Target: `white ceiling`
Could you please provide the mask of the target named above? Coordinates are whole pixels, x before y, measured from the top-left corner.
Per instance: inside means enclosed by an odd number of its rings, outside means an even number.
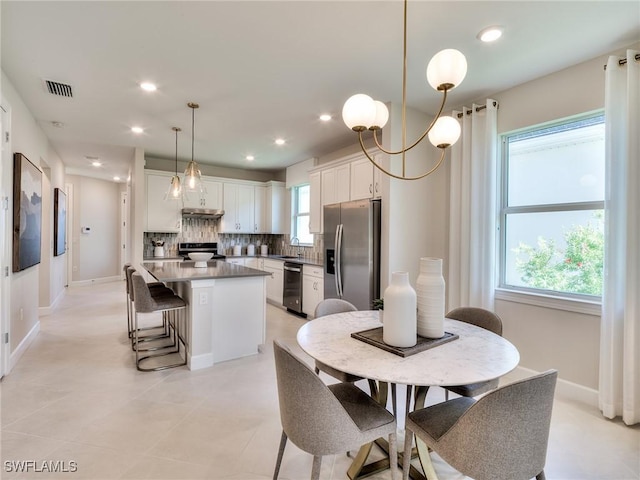
[[[135,147],[143,147],[147,155],[173,159],[176,151],[172,126],[182,127],[178,148],[181,161],[191,158],[191,101],[201,104],[195,115],[195,158],[200,163],[266,170],[279,169],[311,157],[323,155],[355,142],[355,135],[341,122],[341,106],[350,95],[361,92],[383,101],[401,102],[402,1],[170,1],[42,2],[2,0],[1,7],[2,68],[68,168],[90,170],[88,157],[101,157],[103,175],[125,175]],[[463,2],[449,1],[411,1],[409,5],[408,104],[432,114],[441,99],[427,84],[424,72],[430,57],[442,48],[457,48],[466,55],[470,69],[464,82],[450,94],[449,106],[461,106],[527,81],[640,41],[640,1]],[[496,24],[504,27],[503,39],[493,45],[481,44],[475,36],[483,27]],[[45,91],[43,78],[73,85],[73,98],[54,97]],[[143,92],[137,84],[150,80],[159,86],[155,93]],[[335,116],[331,123],[321,123],[317,117],[326,111]],[[134,125],[145,127],[145,133],[137,137],[128,130]],[[288,144],[279,148],[272,143],[280,135]],[[256,157],[251,164],[243,158],[249,153]],[[63,122],[63,128],[54,127],[51,122]]]

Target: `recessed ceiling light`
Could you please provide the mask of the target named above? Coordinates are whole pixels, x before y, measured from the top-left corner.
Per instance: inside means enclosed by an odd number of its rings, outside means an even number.
[[[477,38],[483,42],[487,43],[494,42],[502,36],[503,31],[502,27],[498,26],[490,26],[482,30],[478,33]]]
[[[138,126],[135,126],[131,128],[131,131],[134,133],[139,134],[143,133],[144,129]]]
[[[64,127],[64,123],[59,121],[53,121],[51,122],[52,126],[53,126],[57,128],[62,128]]]
[[[120,177],[118,176],[114,176],[113,179],[115,181],[120,181]]]
[[[150,92],[156,91],[157,89],[156,85],[152,83],[148,82],[144,82],[140,84],[140,87],[144,90]]]
[[[277,138],[275,141],[275,144],[278,145],[283,145],[285,144],[285,140],[281,138]]]
[[[99,161],[95,160],[96,161],[92,161],[92,166],[97,167],[99,167],[103,164]]]
[[[247,161],[252,161],[256,158],[252,155],[247,155],[246,158]]]
[[[326,122],[331,120],[332,118],[332,116],[328,114],[321,114],[319,118],[320,120]]]

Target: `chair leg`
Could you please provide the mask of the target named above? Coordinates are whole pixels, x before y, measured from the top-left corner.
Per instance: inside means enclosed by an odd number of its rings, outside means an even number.
[[[421,465],[425,476],[428,480],[438,480],[438,478],[431,460],[429,449],[425,443],[416,435],[416,446]]]
[[[402,478],[404,480],[408,480],[409,476],[411,456],[412,444],[413,438],[413,434],[405,425],[405,437],[403,455],[402,471],[403,469]]]
[[[393,414],[397,419],[397,411],[396,390],[396,385],[395,383],[391,383],[391,389],[392,405],[392,409]]]
[[[311,476],[311,480],[319,480],[322,460],[322,456],[318,455],[314,455]]]
[[[394,433],[389,434],[389,459],[391,474],[391,479],[396,480],[397,476],[397,456],[398,458],[397,449],[397,435],[394,431]]]
[[[544,470],[537,475],[536,476],[536,480],[546,480],[546,476],[545,475]]]
[[[275,467],[273,478],[273,480],[277,480],[283,456],[287,441],[287,435],[283,430],[281,437],[281,439]]]

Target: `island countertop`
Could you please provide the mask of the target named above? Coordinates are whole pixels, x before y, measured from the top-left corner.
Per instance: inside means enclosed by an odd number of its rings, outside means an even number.
[[[194,267],[194,261],[174,262],[145,262],[141,264],[153,277],[162,282],[173,282],[228,278],[267,276],[271,275],[271,273],[218,260],[211,260],[207,262],[207,267]]]

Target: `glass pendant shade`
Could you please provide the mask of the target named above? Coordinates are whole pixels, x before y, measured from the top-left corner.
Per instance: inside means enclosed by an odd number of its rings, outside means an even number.
[[[165,195],[165,200],[182,200],[182,189],[181,182],[179,176],[176,175],[172,176],[170,185]]]
[[[429,83],[435,90],[443,90],[445,85],[447,90],[451,90],[460,84],[466,76],[467,68],[467,62],[465,57],[460,51],[453,49],[445,49],[434,55],[428,64],[426,74]]]
[[[445,148],[456,143],[460,136],[461,132],[461,128],[459,122],[454,118],[450,116],[441,116],[435,123],[428,135],[429,141],[435,146],[439,148]]]
[[[350,129],[362,128],[367,129],[375,123],[377,109],[374,100],[366,94],[357,94],[350,97],[345,103],[343,107],[342,114],[343,120]]]
[[[201,173],[199,168],[197,164],[193,161],[190,161],[185,170],[185,175],[184,180],[185,184],[185,188],[190,191],[199,191],[201,183]]]
[[[370,128],[374,128],[379,129],[383,128],[386,124],[389,117],[389,113],[388,109],[384,103],[376,100],[374,103],[376,107],[376,113],[374,121]]]

